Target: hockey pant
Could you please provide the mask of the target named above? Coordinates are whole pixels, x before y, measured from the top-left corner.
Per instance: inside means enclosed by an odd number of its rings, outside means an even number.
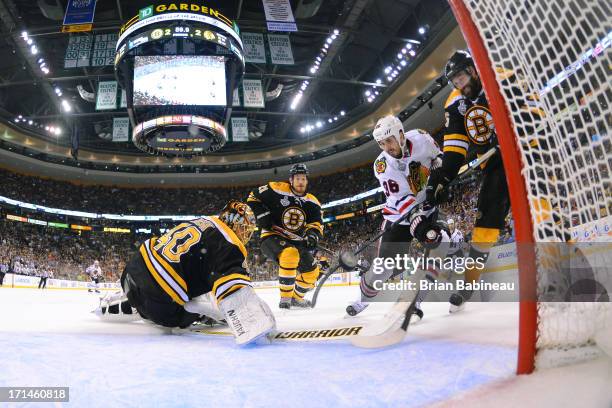
[[[167,327],[178,327],[183,328],[187,327],[200,318],[199,314],[187,312],[182,305],[175,302],[154,280],[148,270],[142,257],[137,253],[130,260],[126,266],[121,277],[121,285],[130,305],[136,309],[142,318],[149,320],[159,325]]]
[[[285,239],[278,236],[269,236],[262,241],[261,245],[261,249],[264,255],[269,259],[275,262],[279,267],[279,283],[281,299],[294,298],[298,300],[302,300],[307,292],[313,289],[320,273],[320,269],[311,252],[300,244]]]
[[[401,266],[405,266],[404,259],[410,258],[410,243],[414,239],[411,234],[409,225],[398,225],[386,231],[379,240],[377,254],[377,259],[372,264],[369,270],[365,273],[360,281],[360,288],[362,296],[362,301],[369,301],[378,294],[382,286],[382,283],[405,271],[399,270],[394,267],[390,268],[385,267],[384,260],[390,258],[395,260],[399,256],[401,260]],[[450,238],[447,232],[442,229],[442,241],[434,248],[427,251],[426,256],[422,259],[443,259],[448,253],[450,246]],[[422,269],[425,269],[427,279],[431,280],[436,279],[441,272],[437,267],[428,267],[424,264]],[[385,230],[389,221],[385,221],[381,228]],[[420,296],[421,299],[425,297],[425,292],[423,291]]]

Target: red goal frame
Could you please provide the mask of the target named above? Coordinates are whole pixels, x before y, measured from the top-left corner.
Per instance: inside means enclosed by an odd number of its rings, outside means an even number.
[[[494,66],[489,57],[484,43],[463,0],[448,0],[468,45],[480,76],[494,121],[502,156],[510,196],[512,212],[514,218],[518,260],[520,297],[519,316],[519,330],[517,374],[527,374],[533,371],[536,351],[537,331],[538,323],[537,319],[536,264],[534,236],[530,207],[526,184],[522,171],[523,165],[518,138],[514,131],[510,116],[494,72]]]

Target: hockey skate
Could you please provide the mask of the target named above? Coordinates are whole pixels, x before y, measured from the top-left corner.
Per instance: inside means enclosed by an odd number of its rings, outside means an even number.
[[[290,298],[281,298],[280,302],[279,303],[279,309],[290,309],[292,304],[292,299]]]
[[[291,301],[291,305],[292,307],[305,308],[311,308],[312,306],[311,302],[309,300],[303,299],[299,300],[295,298],[294,297]]]
[[[355,316],[360,313],[364,310],[369,306],[368,302],[355,301],[346,307],[346,311],[349,316]]]
[[[465,303],[471,298],[472,292],[463,291],[460,293],[453,293],[449,298],[450,307],[449,308],[449,313],[453,314],[459,312],[465,308]]]

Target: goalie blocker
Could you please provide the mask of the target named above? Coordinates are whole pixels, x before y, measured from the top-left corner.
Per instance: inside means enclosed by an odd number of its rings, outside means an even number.
[[[244,246],[249,240],[255,226],[254,214],[246,204],[232,200],[217,217],[205,217],[181,224],[160,237],[153,237],[142,244],[139,250],[128,263],[121,277],[122,293],[103,300],[96,313],[104,320],[117,321],[135,320],[135,311],[140,317],[162,326],[185,328],[206,316],[219,320],[222,315],[234,333],[237,344],[246,344],[266,334],[275,328],[275,320],[267,305],[255,293],[244,265],[247,253]]]

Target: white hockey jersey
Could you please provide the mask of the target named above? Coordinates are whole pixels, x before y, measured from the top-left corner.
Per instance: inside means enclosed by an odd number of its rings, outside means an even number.
[[[416,205],[424,201],[425,197],[425,190],[430,168],[438,156],[442,154],[438,146],[429,134],[420,130],[406,131],[406,150],[403,158],[397,159],[382,151],[375,161],[373,167],[374,173],[384,191],[386,198],[386,203],[383,209],[383,217],[392,223]],[[402,224],[408,224],[405,220]]]
[[[461,231],[457,229],[455,229],[452,233],[450,237],[451,242],[449,251],[449,255],[455,254],[457,252],[462,249],[462,244],[464,241],[464,237]]]
[[[98,277],[100,277],[102,274],[101,268],[92,264],[92,265],[87,268],[85,272],[86,272],[86,274],[93,278]]]

